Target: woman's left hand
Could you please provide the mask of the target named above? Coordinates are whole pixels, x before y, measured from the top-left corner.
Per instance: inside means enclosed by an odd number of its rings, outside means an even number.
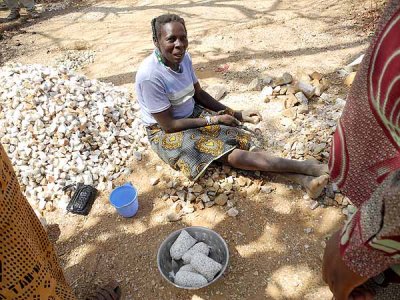
[[[262,119],[261,115],[258,111],[254,110],[245,110],[241,112],[242,119],[239,121],[246,122],[247,122],[255,124],[259,123]]]

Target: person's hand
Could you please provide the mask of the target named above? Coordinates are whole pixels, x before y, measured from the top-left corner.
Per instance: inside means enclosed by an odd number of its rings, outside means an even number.
[[[362,286],[355,288],[350,294],[349,298],[347,299],[352,300],[373,300],[374,298],[374,292]]]
[[[237,126],[241,124],[239,120],[232,116],[227,114],[222,114],[224,115],[219,115],[212,117],[217,119],[218,124],[223,124],[229,126]]]
[[[245,110],[240,112],[241,114],[241,121],[243,122],[247,122],[255,124],[259,123],[262,119],[261,115],[258,111],[254,110]]]
[[[339,248],[340,235],[340,231],[337,231],[328,241],[324,252],[322,272],[323,274],[323,279],[328,285],[334,296],[334,300],[372,300],[373,296],[371,292],[358,286],[360,286],[369,279],[367,277],[363,277],[355,273],[348,268],[342,259]]]

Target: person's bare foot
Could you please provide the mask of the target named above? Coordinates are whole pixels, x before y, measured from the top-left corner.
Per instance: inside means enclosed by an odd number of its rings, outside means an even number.
[[[322,164],[318,162],[319,161],[313,159],[309,159],[304,162],[305,166],[304,167],[305,169],[304,174],[317,177],[320,176],[329,174],[329,169],[327,164]]]
[[[305,176],[303,183],[303,185],[307,192],[310,198],[314,199],[320,196],[320,195],[327,184],[329,179],[329,175],[321,175],[323,176],[315,177],[309,176]]]

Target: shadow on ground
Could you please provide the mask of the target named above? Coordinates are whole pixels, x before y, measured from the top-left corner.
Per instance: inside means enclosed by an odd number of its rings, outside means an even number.
[[[267,175],[264,179],[267,183],[277,187],[275,193],[251,197],[241,197],[237,204],[240,214],[235,218],[228,217],[225,212],[226,208],[216,206],[185,216],[181,222],[171,223],[163,221],[171,203],[158,199],[164,188],[163,184],[152,187],[142,183],[136,175],[131,180],[141,191],[139,196],[140,210],[134,218],[126,219],[118,216],[105,197],[98,199],[89,217],[73,216],[66,216],[66,223],[75,223],[74,231],[64,232],[56,245],[66,275],[74,290],[80,299],[100,285],[114,279],[119,281],[124,292],[124,299],[142,298],[147,299],[312,299],[317,294],[322,299],[329,299],[329,293],[320,279],[320,256],[322,252],[321,242],[339,223],[340,217],[332,210],[309,211],[296,186],[291,190],[284,188],[285,182],[278,177]],[[222,235],[229,245],[230,261],[226,274],[216,283],[207,288],[195,291],[180,290],[168,284],[161,276],[157,268],[156,256],[159,245],[171,232],[187,226],[204,226],[212,229]],[[314,228],[310,235],[304,232],[304,228]],[[168,173],[167,166],[164,173]]]

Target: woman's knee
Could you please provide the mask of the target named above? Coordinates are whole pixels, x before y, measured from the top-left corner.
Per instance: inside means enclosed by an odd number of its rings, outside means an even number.
[[[234,149],[226,158],[226,162],[230,165],[234,167],[240,167],[243,163],[243,159],[246,154],[247,151],[240,150],[238,149]]]

